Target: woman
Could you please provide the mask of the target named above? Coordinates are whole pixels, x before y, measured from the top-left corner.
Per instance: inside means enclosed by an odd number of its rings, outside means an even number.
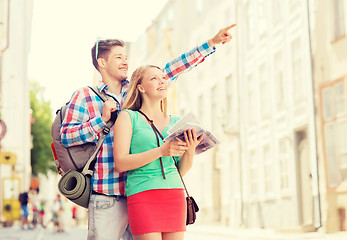
[[[115,167],[120,172],[129,171],[127,177],[126,193],[128,198],[128,207],[129,223],[133,234],[136,240],[183,239],[184,235],[186,218],[186,205],[184,189],[172,156],[175,156],[181,174],[184,175],[192,166],[196,146],[201,142],[202,136],[197,137],[194,131],[188,130],[185,134],[185,142],[179,140],[165,143],[158,137],[160,146],[158,147],[157,137],[151,125],[139,111],[147,115],[164,138],[168,135],[167,131],[180,117],[166,115],[167,82],[161,69],[152,65],[140,67],[136,69],[131,78],[127,99],[123,106],[123,110],[119,115],[114,127],[114,149]]]

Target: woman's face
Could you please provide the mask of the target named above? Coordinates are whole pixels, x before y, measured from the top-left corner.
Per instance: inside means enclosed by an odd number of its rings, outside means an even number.
[[[138,85],[138,88],[141,93],[151,98],[157,98],[161,99],[167,97],[167,90],[168,84],[164,74],[162,70],[154,67],[151,67],[145,71],[142,81],[142,83]]]

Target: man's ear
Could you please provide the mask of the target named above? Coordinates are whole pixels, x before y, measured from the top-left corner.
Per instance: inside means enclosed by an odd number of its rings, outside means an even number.
[[[139,84],[138,83],[137,88],[141,93],[145,93],[145,90],[141,84]]]
[[[98,65],[100,68],[104,68],[105,66],[105,62],[106,64],[105,59],[101,58],[99,58],[97,59]]]

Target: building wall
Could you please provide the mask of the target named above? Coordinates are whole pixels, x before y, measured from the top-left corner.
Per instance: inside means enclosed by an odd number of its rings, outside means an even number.
[[[241,144],[245,147],[243,154],[245,163],[244,174],[246,207],[247,225],[254,227],[273,227],[277,229],[294,229],[314,225],[314,210],[306,212],[304,204],[314,205],[313,201],[315,197],[314,186],[317,182],[317,177],[315,173],[315,142],[311,86],[312,80],[311,74],[308,29],[307,4],[303,1],[285,1],[280,3],[276,1],[238,1],[240,28],[244,29],[239,34],[239,74],[241,101],[242,129],[244,137]],[[304,144],[305,155],[303,156],[299,146]]]
[[[325,156],[324,137],[321,129],[322,122],[314,120],[321,118],[322,107],[320,101],[322,88],[346,79],[345,38],[340,36],[338,40],[326,42],[327,32],[331,31],[328,23],[334,15],[324,14],[333,1],[267,1],[263,0],[257,1],[198,0],[194,1],[171,0],[142,37],[133,44],[133,53],[140,57],[133,66],[148,61],[152,63],[168,59],[171,51],[174,56],[211,37],[222,27],[236,23],[232,42],[224,46],[218,46],[216,53],[195,69],[179,77],[175,89],[175,113],[182,115],[188,112],[193,112],[207,129],[211,129],[221,142],[219,146],[196,157],[193,169],[188,174],[186,178],[191,193],[197,200],[201,208],[198,221],[207,224],[221,224],[233,227],[268,228],[279,230],[290,230],[311,231],[320,226],[323,215],[323,229],[329,229],[329,225],[337,227],[338,209],[344,206],[345,187],[326,189],[326,169],[329,164]],[[163,18],[175,19],[170,23],[170,48],[163,43],[168,40],[157,31],[162,31]],[[342,182],[345,172],[340,170],[331,173]],[[343,149],[336,162],[341,162],[346,157]],[[339,115],[334,121],[344,121],[346,115]],[[346,85],[339,85],[337,89],[346,91]],[[311,43],[314,56],[311,62]],[[328,146],[342,146],[333,142]],[[342,130],[346,129],[343,124],[338,125]],[[315,78],[315,89],[313,85],[313,71]],[[130,60],[135,59],[135,55],[131,55]],[[332,56],[326,57],[328,51]],[[311,40],[309,28],[312,32]]]
[[[27,75],[28,57],[30,42],[30,34],[32,11],[32,1],[26,1],[10,1],[9,24],[9,38],[8,47],[1,55],[1,89],[1,119],[5,122],[7,129],[6,135],[1,141],[1,151],[11,152],[15,154],[17,158],[15,166],[10,165],[0,164],[0,189],[2,198],[0,200],[1,209],[0,213],[2,213],[2,201],[4,197],[8,197],[18,199],[18,192],[28,190],[30,183],[31,172],[30,161],[31,137],[30,131],[31,117],[29,91],[29,83]],[[20,178],[20,183],[19,188],[9,193],[2,191],[8,191],[2,187],[4,178],[14,178],[12,177]]]
[[[316,13],[311,19],[312,33],[312,45],[314,68],[315,95],[317,114],[317,132],[319,152],[319,164],[321,167],[320,175],[322,180],[322,214],[323,224],[328,232],[342,230],[346,230],[346,219],[343,214],[347,207],[347,147],[346,143],[347,127],[347,41],[346,37],[347,25],[347,1],[320,1],[310,2]]]

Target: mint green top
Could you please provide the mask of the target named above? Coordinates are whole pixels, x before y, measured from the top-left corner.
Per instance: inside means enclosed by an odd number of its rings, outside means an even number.
[[[183,189],[183,185],[172,157],[162,157],[162,161],[166,179],[163,178],[159,158],[146,165],[136,169],[128,171],[125,191],[127,196],[130,196],[134,194],[148,190],[157,189]],[[130,147],[130,153],[132,154],[141,153],[158,147],[155,133],[150,125],[142,116],[138,111],[126,110],[122,110],[129,113],[131,120],[133,130]],[[167,130],[180,119],[178,116],[171,116],[170,125],[164,128],[162,133],[161,133],[164,138],[168,136]],[[160,145],[164,144],[159,135]],[[178,161],[178,157],[174,158]]]

